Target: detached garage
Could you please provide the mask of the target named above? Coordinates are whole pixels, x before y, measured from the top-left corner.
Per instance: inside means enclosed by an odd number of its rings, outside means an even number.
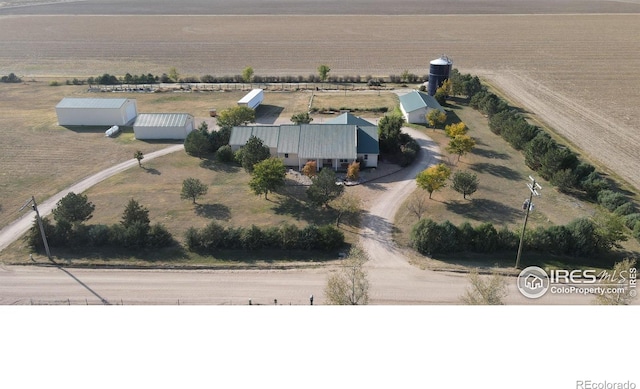
[[[186,139],[187,135],[194,129],[194,117],[186,113],[151,113],[147,114],[140,114],[137,118],[133,126],[135,138],[139,140],[166,139]]]
[[[137,105],[135,99],[119,98],[63,98],[56,107],[56,111],[59,125],[64,126],[111,126],[116,125],[120,126],[129,124],[137,117]]]

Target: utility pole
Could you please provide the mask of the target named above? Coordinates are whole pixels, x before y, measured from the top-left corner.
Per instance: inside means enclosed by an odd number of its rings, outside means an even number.
[[[530,210],[533,208],[533,196],[540,196],[537,190],[542,189],[542,188],[535,180],[532,176],[528,176],[532,183],[527,183],[527,187],[528,187],[530,191],[530,195],[529,199],[524,201],[523,207],[526,211],[525,216],[523,228],[520,239],[517,255],[516,261],[515,268],[520,268],[520,263],[521,255],[523,247],[525,232]]]
[[[32,208],[36,213],[36,217],[39,227],[47,256],[50,260],[52,259],[46,236],[41,218],[38,210],[36,201],[33,195],[32,198],[25,203],[20,210],[21,212],[27,205],[31,204]]]

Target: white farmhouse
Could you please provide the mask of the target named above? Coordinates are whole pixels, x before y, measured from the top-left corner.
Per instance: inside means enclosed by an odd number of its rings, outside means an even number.
[[[433,96],[417,91],[413,91],[399,97],[400,103],[400,107],[405,119],[409,123],[427,123],[426,115],[432,110],[438,110],[444,113],[445,111]]]
[[[112,126],[116,125],[120,126],[129,124],[137,117],[137,105],[135,99],[119,98],[64,98],[56,105],[56,110],[59,126]]]
[[[174,139],[186,139],[187,135],[194,129],[194,117],[187,113],[143,113],[138,116],[133,126],[135,138],[139,140]]]

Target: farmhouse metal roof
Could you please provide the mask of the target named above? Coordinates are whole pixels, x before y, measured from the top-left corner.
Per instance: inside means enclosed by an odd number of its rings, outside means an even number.
[[[298,154],[300,158],[335,159],[355,159],[357,155],[356,147],[357,127],[350,125],[314,124],[301,125],[300,134],[300,146]]]
[[[437,109],[444,113],[444,110],[440,104],[435,100],[435,98],[425,93],[417,91],[413,91],[409,93],[399,97],[400,102],[406,112],[412,112],[427,107],[425,108]]]
[[[278,148],[278,140],[280,128],[279,126],[238,126],[233,128],[230,138],[229,144],[236,145],[244,145],[252,135],[262,140],[263,144],[271,148]]]
[[[379,149],[378,126],[363,126],[358,128],[357,141],[357,154],[379,154]]]
[[[56,106],[56,108],[94,109],[98,108],[103,109],[118,109],[122,107],[129,99],[123,98],[63,98]]]
[[[143,113],[138,115],[134,124],[134,127],[184,127],[191,115],[186,113]]]
[[[300,125],[280,125],[280,131],[278,141],[278,148],[277,146],[278,153],[282,153],[297,154],[299,150],[300,134]]]
[[[276,148],[278,153],[298,154],[298,158],[309,159],[355,159],[358,153],[363,154],[379,154],[377,126],[370,125],[361,127],[349,124],[313,124],[269,126],[238,126],[233,128],[229,143],[233,146],[244,146],[252,134],[259,138],[271,148]]]
[[[367,121],[366,120],[347,112],[325,122],[325,124],[345,124],[361,126],[373,126],[374,124]]]

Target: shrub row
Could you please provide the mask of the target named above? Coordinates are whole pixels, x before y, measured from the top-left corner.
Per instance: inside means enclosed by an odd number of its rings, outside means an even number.
[[[442,254],[467,251],[478,253],[491,253],[503,250],[515,250],[520,242],[518,234],[504,227],[498,230],[490,223],[486,223],[473,227],[467,222],[457,227],[447,220],[439,224],[429,219],[422,219],[413,226],[411,233],[411,244],[416,250],[425,255]],[[554,226],[547,228],[540,227],[526,232],[524,243],[527,249],[544,253],[581,257],[606,252],[617,244],[616,238],[603,234],[593,221],[582,217],[565,226]]]
[[[72,81],[67,79],[67,84],[79,85],[86,84],[110,85],[129,84],[143,84],[170,83],[175,82],[165,73],[159,75],[149,74],[133,75],[127,73],[121,77],[106,73],[102,75],[94,77],[90,77],[85,80],[75,79]],[[364,77],[359,75],[328,75],[326,82],[342,84],[347,83],[365,83],[369,86],[381,86],[384,82],[399,83],[413,83],[424,82],[428,80],[428,74],[421,77],[414,74],[398,75],[391,74],[387,77],[375,77],[368,75]],[[316,74],[311,74],[307,76],[299,75],[253,75],[251,83],[322,83],[321,78]],[[183,83],[247,83],[241,74],[216,76],[207,74],[199,77],[195,76],[186,76],[179,78],[178,82]],[[21,82],[19,81],[5,81],[5,79],[10,80],[20,80],[12,73],[8,76],[2,77],[2,82]]]
[[[85,248],[90,247],[120,247],[132,249],[149,248],[159,248],[172,246],[175,242],[170,232],[162,224],[149,225],[142,223],[136,223],[127,227],[121,224],[115,224],[110,226],[101,224],[92,225],[78,224],[73,224],[66,222],[59,222],[54,225],[45,217],[42,221],[47,238],[48,244],[52,247]],[[26,238],[28,244],[35,249],[43,250],[43,243],[38,225],[35,221]]]
[[[214,221],[209,224],[202,229],[190,228],[185,234],[186,245],[189,250],[202,253],[212,253],[220,249],[241,249],[248,250],[271,249],[336,250],[344,245],[344,234],[332,225],[319,226],[310,225],[301,229],[294,225],[286,224],[280,227],[273,227],[261,228],[254,225],[248,228],[238,227],[224,227]]]

